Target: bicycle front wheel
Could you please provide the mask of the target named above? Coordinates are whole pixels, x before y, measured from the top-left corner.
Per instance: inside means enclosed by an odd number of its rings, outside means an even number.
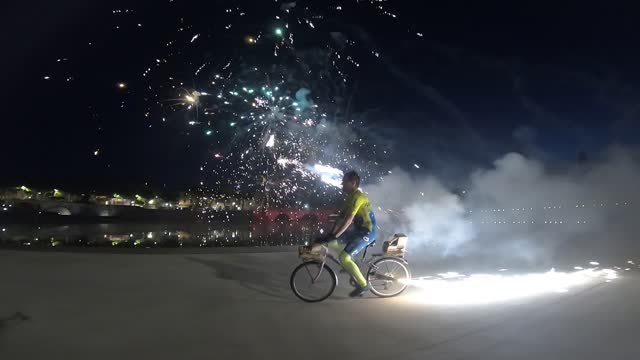
[[[290,282],[291,289],[298,298],[306,302],[319,302],[324,300],[332,294],[337,284],[337,277],[334,271],[328,266],[323,266],[321,262],[317,261],[304,262],[295,268],[291,275]]]
[[[398,295],[404,291],[408,287],[406,280],[410,280],[411,276],[410,271],[407,265],[404,261],[390,257],[380,259],[373,263],[369,269],[367,276],[367,280],[371,286],[371,291],[376,295],[380,297],[392,297]]]

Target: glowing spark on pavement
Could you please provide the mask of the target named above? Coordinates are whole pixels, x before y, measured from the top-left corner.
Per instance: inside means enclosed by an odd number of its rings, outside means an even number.
[[[568,292],[570,288],[598,281],[604,281],[608,282],[618,278],[617,271],[610,269],[600,269],[593,268],[572,272],[557,272],[553,269],[545,273],[534,273],[519,275],[504,275],[474,274],[467,276],[456,273],[440,274],[440,278],[426,279],[414,279],[405,281],[410,285],[418,288],[422,291],[407,296],[410,301],[423,304],[444,305],[463,305],[486,304],[545,294]]]

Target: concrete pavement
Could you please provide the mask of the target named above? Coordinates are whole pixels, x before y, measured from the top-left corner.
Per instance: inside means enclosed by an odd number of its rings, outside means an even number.
[[[295,298],[288,286],[289,273],[299,263],[294,253],[145,254],[34,252],[1,250],[0,255],[0,359],[294,359],[352,358],[357,359],[552,359],[640,358],[640,345],[636,339],[640,331],[640,277],[633,271],[610,283],[599,281],[575,288],[564,294],[552,294],[487,305],[463,306],[438,306],[413,303],[405,296],[389,299],[347,299],[347,280],[341,277],[341,286],[329,300],[316,304],[303,303]]]

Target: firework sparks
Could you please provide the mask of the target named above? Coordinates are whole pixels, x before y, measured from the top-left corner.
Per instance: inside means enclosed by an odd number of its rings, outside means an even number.
[[[354,136],[356,127],[365,125],[346,118],[345,104],[338,99],[347,98],[349,80],[360,66],[357,56],[363,53],[347,33],[329,32],[324,24],[344,15],[343,8],[371,7],[373,16],[390,16],[384,4],[361,2],[347,6],[296,6],[296,2],[274,3],[274,14],[261,21],[240,2],[235,7],[219,7],[225,21],[216,27],[190,22],[187,9],[176,12],[175,31],[155,40],[160,50],[140,66],[136,83],[136,92],[128,91],[130,84],[117,80],[114,87],[131,98],[122,99],[120,105],[122,109],[142,95],[146,105],[143,115],[149,121],[157,120],[162,127],[177,123],[186,126],[179,136],[189,136],[194,133],[204,134],[210,160],[220,160],[214,168],[202,162],[203,186],[208,183],[206,176],[211,176],[212,187],[232,185],[235,192],[269,192],[273,202],[309,203],[306,199],[296,197],[311,195],[321,197],[340,184],[341,168],[360,168],[366,173],[380,164],[370,160],[377,156],[375,147],[367,146],[367,140],[360,135]],[[138,32],[153,22],[134,9],[115,9],[112,14],[117,18],[116,28],[121,33],[133,27]],[[294,46],[294,42],[311,32],[320,34],[326,30],[326,36],[316,36],[318,43],[313,45],[323,56],[301,54]],[[237,52],[213,52],[205,44],[216,42],[221,50],[243,44]],[[44,79],[76,79],[66,73],[64,77],[46,73]],[[269,179],[269,186],[259,186],[263,177]],[[59,63],[67,63],[67,57],[57,57]],[[313,68],[324,68],[322,72],[308,71]],[[373,55],[383,58],[383,54],[377,51]],[[156,125],[149,122],[148,129]],[[95,156],[104,149],[94,151]],[[363,148],[371,149],[363,154]]]
[[[339,169],[330,166],[319,164],[315,164],[312,168],[312,172],[319,176],[321,180],[325,183],[336,187],[340,187],[342,182],[343,171]]]
[[[269,139],[266,144],[265,146],[270,148],[274,147],[275,141],[275,137],[274,135],[270,135]]]
[[[441,305],[464,305],[483,304],[507,301],[520,298],[559,292],[568,292],[570,288],[598,281],[611,281],[618,278],[617,271],[610,269],[603,269],[591,268],[572,272],[558,272],[553,269],[545,273],[535,273],[519,275],[501,275],[475,274],[467,276],[456,273],[441,274],[436,278],[431,277],[418,279],[406,280],[407,283],[422,290],[409,296],[410,301],[419,303]]]

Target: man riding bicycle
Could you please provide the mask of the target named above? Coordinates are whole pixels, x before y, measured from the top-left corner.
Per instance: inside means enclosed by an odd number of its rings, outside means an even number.
[[[347,196],[339,218],[330,232],[322,241],[328,241],[328,246],[339,253],[339,260],[341,265],[353,278],[357,284],[356,289],[349,294],[352,297],[360,296],[370,290],[370,286],[357,265],[353,260],[353,258],[375,240],[376,232],[376,224],[375,217],[368,199],[359,188],[360,182],[360,176],[354,171],[350,171],[344,175],[342,182],[343,191]]]

